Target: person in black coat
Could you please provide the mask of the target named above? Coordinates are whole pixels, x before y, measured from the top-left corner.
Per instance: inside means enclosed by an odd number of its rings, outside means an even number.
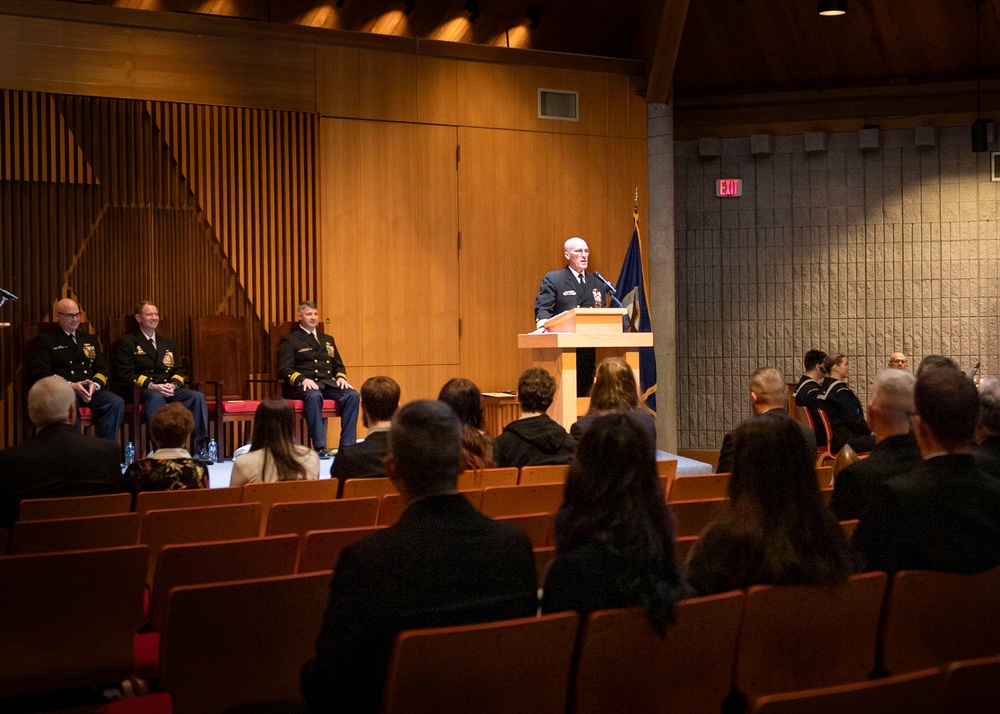
[[[362,441],[341,448],[333,461],[330,476],[339,479],[342,493],[344,480],[356,478],[386,477],[385,461],[388,451],[388,433],[393,415],[397,412],[401,392],[398,384],[391,378],[384,376],[374,376],[365,381],[360,390],[363,423],[368,430],[366,438]]]
[[[979,390],[980,415],[977,430],[977,443],[973,450],[973,454],[979,467],[983,472],[1000,480],[1000,380],[994,379],[985,379],[981,384]]]
[[[842,354],[828,356],[824,364],[824,369],[829,376],[823,382],[821,393],[818,398],[820,407],[829,417],[832,433],[830,448],[832,454],[837,454],[845,444],[849,444],[856,453],[870,452],[875,444],[875,439],[865,420],[860,400],[847,384],[850,373],[849,357]]]
[[[562,426],[549,417],[546,412],[552,403],[556,388],[555,379],[542,368],[530,368],[523,373],[519,379],[517,396],[523,413],[518,419],[506,425],[494,443],[494,456],[497,467],[520,467],[528,465],[549,465],[568,464],[575,450],[575,442]]]
[[[1000,565],[1000,482],[980,471],[971,452],[979,407],[979,396],[973,382],[956,368],[942,367],[920,373],[916,382],[914,429],[923,460],[914,470],[889,480],[877,487],[854,532],[853,545],[869,569],[891,572],[918,569],[958,573],[978,573]]]
[[[35,438],[0,452],[0,527],[9,528],[18,515],[20,501],[31,498],[46,498],[105,494],[126,490],[115,484],[120,475],[119,453],[117,446],[106,441],[78,433],[73,425],[76,419],[76,397],[69,383],[59,377],[49,376],[33,384],[28,396],[29,415],[37,430]]]
[[[806,408],[813,422],[815,440],[819,448],[827,446],[826,432],[819,415],[819,403],[818,398],[821,392],[821,386],[824,378],[823,365],[828,355],[820,350],[811,349],[804,356],[804,364],[805,372],[801,377],[793,394],[796,406]]]
[[[316,656],[302,670],[302,692],[313,712],[378,712],[392,642],[398,631],[420,627],[447,626],[533,616],[537,608],[536,576],[531,543],[522,529],[484,517],[457,490],[461,444],[460,422],[449,406],[441,402],[417,401],[404,406],[394,417],[389,435],[388,472],[409,504],[397,524],[344,548],[335,567],[328,604],[316,647]]]

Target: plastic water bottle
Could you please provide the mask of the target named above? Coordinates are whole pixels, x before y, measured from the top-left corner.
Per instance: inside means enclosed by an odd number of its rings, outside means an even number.
[[[135,450],[133,442],[129,441],[126,447],[125,452],[125,464],[126,468],[134,462],[135,458]]]
[[[216,463],[218,455],[218,448],[216,442],[214,438],[211,438],[208,447],[208,455],[210,463]]]

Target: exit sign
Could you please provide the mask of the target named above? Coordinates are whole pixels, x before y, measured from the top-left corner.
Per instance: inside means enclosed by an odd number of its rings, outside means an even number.
[[[741,179],[719,179],[716,183],[716,197],[737,197],[741,196],[743,187]]]

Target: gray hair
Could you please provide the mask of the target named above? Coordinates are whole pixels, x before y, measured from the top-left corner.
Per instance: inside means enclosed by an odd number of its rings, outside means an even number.
[[[904,429],[908,427],[910,417],[915,411],[914,393],[916,381],[916,377],[907,371],[895,369],[885,369],[877,374],[871,393],[871,401],[879,405],[887,418],[891,420],[895,428]]]
[[[995,434],[1000,434],[1000,380],[993,378],[988,378],[982,381],[979,390],[980,414],[980,424],[987,430]]]
[[[298,308],[298,313],[302,313],[306,309],[317,309],[317,305],[315,301],[311,300],[304,300],[299,303]]]
[[[28,410],[29,416],[34,425],[38,428],[57,423],[68,423],[70,408],[76,403],[76,396],[68,381],[56,376],[50,376],[41,379],[32,386],[28,395]]]

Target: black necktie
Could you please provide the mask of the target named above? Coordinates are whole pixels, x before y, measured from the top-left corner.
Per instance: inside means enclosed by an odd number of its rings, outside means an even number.
[[[310,335],[317,349],[321,346],[319,342],[318,337],[316,333],[310,333]]]
[[[578,275],[578,281],[581,288],[585,289],[585,282],[584,273],[583,275],[582,273]]]

